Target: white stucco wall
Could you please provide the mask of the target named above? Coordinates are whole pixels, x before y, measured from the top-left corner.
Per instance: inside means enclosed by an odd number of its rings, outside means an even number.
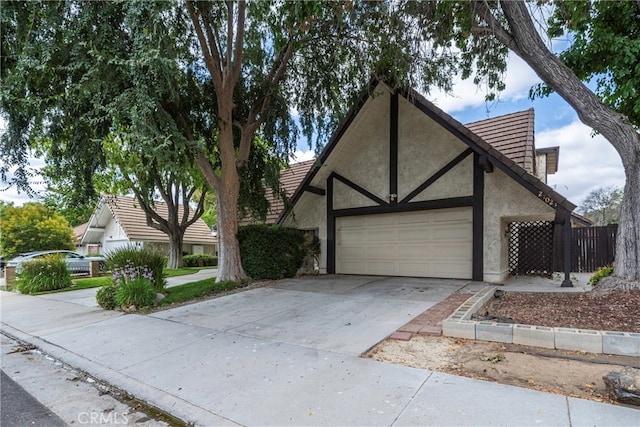
[[[458,139],[402,97],[399,98],[398,143],[398,195],[400,201],[407,195],[457,156],[468,147]],[[472,173],[463,168],[457,167],[448,173],[444,181],[437,182],[437,186],[424,192],[411,201],[430,200],[441,198],[440,195],[452,190],[456,193],[448,196],[470,195],[472,191]],[[458,177],[452,179],[453,174]]]
[[[125,246],[130,243],[129,240],[121,226],[112,218],[107,223],[105,226],[105,230],[101,240],[102,247],[101,252],[105,254],[118,248]]]
[[[298,202],[293,209],[293,213],[288,216],[282,226],[308,230],[318,229],[318,235],[321,247],[321,253],[319,259],[319,269],[321,274],[326,274],[327,270],[327,237],[326,200],[326,196],[321,196],[314,193],[305,192],[300,198]]]
[[[506,234],[508,223],[514,221],[553,220],[556,211],[496,167],[493,172],[485,175],[484,208],[484,280],[491,283],[503,283],[508,275],[508,240]]]

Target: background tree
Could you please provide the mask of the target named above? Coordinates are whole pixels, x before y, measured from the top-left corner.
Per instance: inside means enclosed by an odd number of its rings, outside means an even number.
[[[162,140],[161,136],[170,136],[171,144],[185,145],[217,197],[220,250],[219,280],[236,280],[244,278],[237,239],[238,201],[244,195],[259,195],[255,182],[275,183],[275,166],[285,161],[302,133],[310,140],[322,141],[331,132],[371,74],[384,69],[384,78],[390,80],[403,68],[393,63],[422,70],[427,78],[441,85],[449,84],[446,59],[434,66],[432,58],[423,60],[393,46],[391,42],[403,34],[388,31],[387,21],[392,16],[385,3],[292,2],[95,2],[71,1],[62,3],[44,2],[5,2],[2,9],[2,112],[8,121],[7,130],[0,141],[0,155],[14,165],[25,165],[27,148],[41,146],[60,175],[72,172],[75,187],[95,196],[92,178],[105,167],[104,141],[111,133],[125,132],[131,141]],[[420,44],[418,36],[410,42]]]
[[[20,207],[5,207],[0,218],[0,245],[3,257],[10,259],[24,252],[43,250],[71,250],[75,249],[73,230],[63,216],[38,203],[28,203]]]
[[[167,140],[157,141],[152,139],[143,144],[138,140],[134,142],[129,140],[131,134],[127,132],[117,136],[113,135],[105,140],[103,148],[107,159],[107,167],[101,187],[107,189],[107,194],[125,194],[131,191],[145,214],[147,225],[164,233],[169,237],[169,255],[167,267],[172,268],[182,267],[183,241],[185,230],[197,221],[204,212],[204,204],[207,193],[207,187],[198,169],[189,164],[190,158],[180,151],[182,146],[174,144]],[[189,206],[193,201],[195,206]],[[194,195],[198,191],[197,199]]]
[[[622,189],[611,186],[597,188],[591,191],[583,201],[580,209],[586,217],[593,221],[595,225],[601,226],[605,225],[618,223],[620,212],[620,206],[622,198]]]

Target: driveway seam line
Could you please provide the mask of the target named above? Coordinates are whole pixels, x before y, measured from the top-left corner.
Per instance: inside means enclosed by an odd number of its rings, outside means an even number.
[[[398,420],[406,410],[411,403],[412,403],[414,399],[424,386],[433,374],[434,373],[433,371],[429,371],[429,373],[425,379],[416,390],[414,394],[411,396],[406,404],[400,411],[396,417],[394,419],[390,425],[394,426]]]

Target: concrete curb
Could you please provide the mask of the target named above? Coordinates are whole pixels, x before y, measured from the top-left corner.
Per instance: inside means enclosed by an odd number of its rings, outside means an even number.
[[[448,318],[442,322],[442,334],[446,336],[470,339],[525,345],[545,348],[629,356],[640,357],[640,333],[564,328],[555,328],[532,325],[502,323],[493,321],[478,321],[470,320],[472,315],[491,299],[497,287],[488,286],[478,292],[464,303]]]

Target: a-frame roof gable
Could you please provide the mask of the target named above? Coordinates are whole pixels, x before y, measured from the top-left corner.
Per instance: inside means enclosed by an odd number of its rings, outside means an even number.
[[[522,167],[451,116],[440,109],[412,88],[404,88],[396,92],[403,97],[417,108],[470,147],[475,152],[482,156],[541,199],[545,203],[554,208],[560,207],[572,212],[576,206],[560,194],[536,177],[529,173]],[[341,122],[316,161],[298,187],[291,199],[290,207],[294,206],[301,196],[310,186],[311,182],[319,170],[341,139],[348,128],[374,91],[381,85],[392,91],[387,85],[373,77],[369,82],[352,108]],[[280,215],[277,223],[282,223],[289,210],[285,210]]]

